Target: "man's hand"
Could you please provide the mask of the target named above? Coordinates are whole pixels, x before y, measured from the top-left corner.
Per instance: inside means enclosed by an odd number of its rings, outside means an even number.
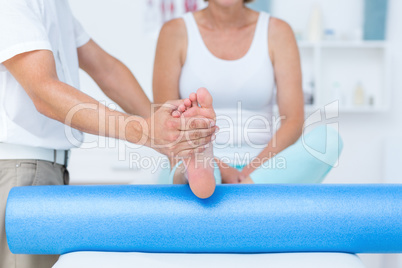
[[[203,152],[211,141],[218,128],[215,125],[215,120],[205,118],[201,116],[198,119],[196,116],[189,118],[182,116],[179,118],[172,117],[172,113],[184,102],[179,100],[165,103],[147,119],[148,129],[144,130],[144,134],[148,137],[147,145],[161,153],[170,157],[189,157],[195,153]]]

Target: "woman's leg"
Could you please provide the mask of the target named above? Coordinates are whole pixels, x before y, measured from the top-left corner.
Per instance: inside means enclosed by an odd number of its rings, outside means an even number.
[[[207,198],[211,196],[215,190],[216,180],[215,175],[216,164],[214,159],[212,142],[210,143],[204,152],[195,154],[188,159],[183,159],[182,165],[173,163],[176,168],[173,174],[173,183],[182,184],[187,182],[195,195],[200,198]],[[195,96],[189,96],[193,103],[192,107],[183,112],[184,116],[191,116],[194,114],[203,114],[203,109],[208,114],[214,114],[213,109],[213,99],[209,92],[204,88],[200,88]]]
[[[168,184],[188,184],[187,173],[186,175],[185,166],[182,160],[175,165],[173,167],[170,172],[168,182]],[[222,180],[220,171],[218,166],[215,162],[214,165],[214,176],[215,184],[222,184]]]
[[[331,169],[337,162],[343,147],[343,144],[338,132],[332,128],[324,126],[319,126],[304,136],[304,141],[300,138],[297,142],[266,162],[260,167],[253,172],[250,176],[254,183],[266,184],[271,183],[318,183],[322,182]]]

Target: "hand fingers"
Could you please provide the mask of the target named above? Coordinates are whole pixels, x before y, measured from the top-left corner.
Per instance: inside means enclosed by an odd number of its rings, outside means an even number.
[[[201,146],[196,148],[183,150],[179,152],[176,156],[178,158],[185,158],[193,156],[195,154],[204,152],[209,145],[205,146]]]
[[[204,129],[188,131],[178,131],[170,132],[170,134],[166,134],[167,139],[163,140],[165,141],[159,144],[165,147],[172,151],[178,151],[186,149],[190,149],[211,143],[216,139],[216,134],[219,130],[218,126],[208,129]],[[178,149],[176,148],[181,147]]]
[[[177,144],[175,147],[174,151],[182,152],[179,156],[183,157],[183,155],[187,155],[192,153],[190,152],[197,153],[202,152],[207,148],[211,146],[213,146],[212,143],[216,138],[216,134],[194,140],[186,140]]]
[[[192,102],[188,99],[184,100],[178,99],[180,100],[174,100],[168,101],[163,104],[158,105],[159,108],[162,108],[166,110],[171,113],[176,110],[181,106],[187,108],[186,102]]]
[[[159,105],[164,108],[176,110],[181,104],[183,104],[184,101],[182,100],[175,100],[171,101],[168,101],[163,104]]]
[[[196,148],[198,147],[207,145],[214,141],[216,139],[216,135],[214,134],[209,136],[197,139],[189,140],[179,143],[179,146],[182,146],[184,150],[186,148],[184,147],[192,148]]]
[[[196,140],[202,138],[209,137],[219,131],[219,129],[216,125],[215,127],[209,129],[205,129],[197,130],[186,131],[183,136],[183,140],[187,141]]]
[[[173,111],[172,116],[175,118],[180,118],[181,116],[181,112],[177,111]]]
[[[201,129],[207,129],[211,128],[215,126],[215,121],[211,119],[205,118],[186,118],[184,122],[182,122],[180,131],[181,130],[186,131],[190,130]]]

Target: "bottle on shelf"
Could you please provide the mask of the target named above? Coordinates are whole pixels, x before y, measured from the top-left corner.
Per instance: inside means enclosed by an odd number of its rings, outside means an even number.
[[[318,42],[322,40],[323,30],[323,18],[321,8],[318,4],[315,4],[312,9],[312,10],[309,23],[308,34],[308,41],[313,42]]]
[[[324,30],[324,40],[327,41],[336,41],[337,37],[336,39],[336,34],[334,29],[331,29],[329,28]]]
[[[362,82],[358,82],[354,92],[354,104],[356,107],[360,107],[365,105],[365,92],[363,87]]]
[[[305,105],[314,105],[314,87],[315,89],[314,77],[310,74],[306,75],[305,73],[303,76],[303,85],[304,101]]]
[[[370,107],[374,107],[375,105],[375,98],[372,94],[369,98],[369,105]]]

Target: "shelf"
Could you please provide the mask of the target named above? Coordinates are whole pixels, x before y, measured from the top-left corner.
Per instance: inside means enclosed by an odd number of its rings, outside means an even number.
[[[368,98],[373,98],[375,106],[355,107],[340,107],[339,112],[344,114],[371,113],[378,113],[387,111],[390,103],[389,96],[389,62],[388,41],[326,41],[316,42],[300,41],[299,43],[301,62],[303,77],[303,89],[308,93],[314,95],[315,106],[306,106],[306,114],[323,108],[335,98],[342,99],[344,103],[348,104],[352,103],[357,85],[361,84],[364,89],[364,101],[368,103]]]
[[[364,113],[376,113],[387,112],[388,110],[384,108],[370,107],[341,107],[340,109],[340,113],[357,113],[355,114]]]
[[[327,41],[315,42],[303,41],[299,41],[298,44],[299,48],[368,48],[383,49],[387,47],[388,43],[385,41]]]
[[[389,109],[378,107],[340,107],[338,113],[343,114],[358,114],[377,113],[385,112],[389,111]],[[325,109],[325,107],[320,107],[316,105],[305,105],[305,115],[306,117],[312,114],[318,110],[324,111],[325,110],[328,112],[333,113],[337,112],[335,109]],[[279,110],[277,105],[275,105],[274,108],[274,113],[279,114]]]
[[[336,41],[332,42],[324,42],[320,45],[324,48],[386,48],[387,46],[387,42],[381,41],[367,41],[347,42]]]

